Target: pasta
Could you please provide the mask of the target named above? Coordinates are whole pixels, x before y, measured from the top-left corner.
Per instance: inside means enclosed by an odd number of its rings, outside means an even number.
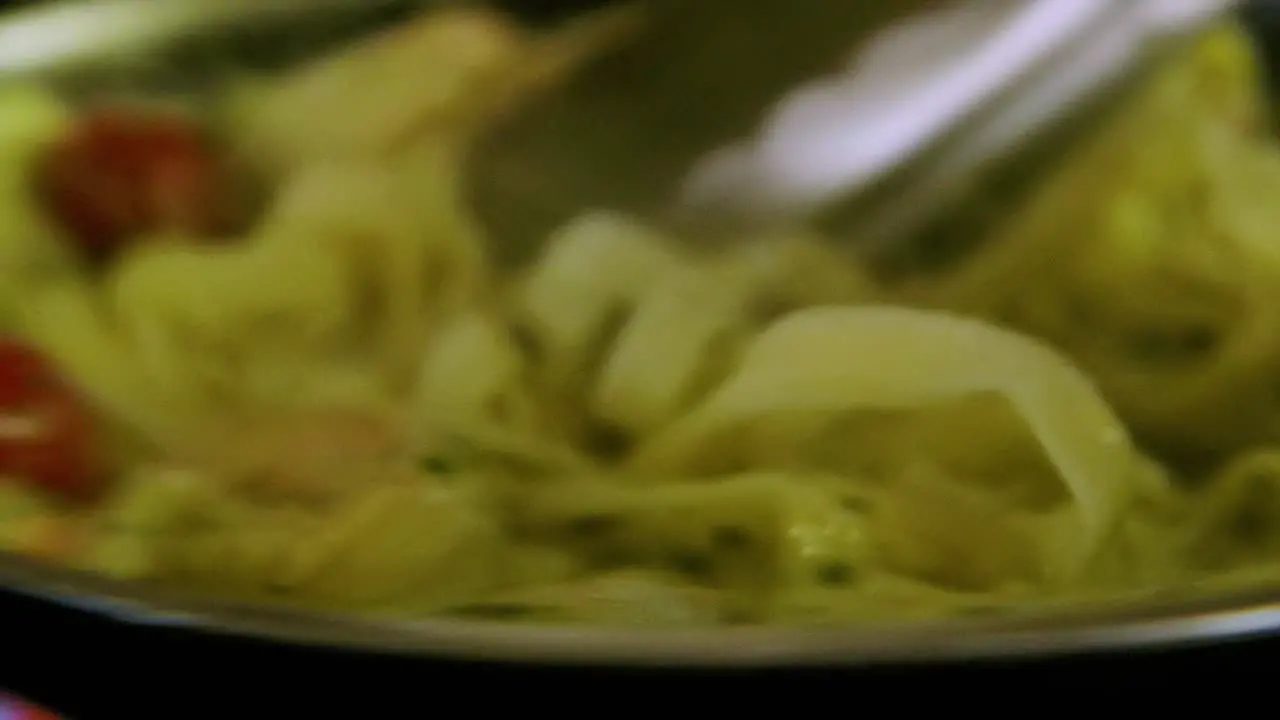
[[[1235,27],[1212,32],[1002,223],[997,237],[954,268],[912,279],[878,279],[813,233],[745,237],[738,246],[709,255],[606,208],[590,209],[554,233],[531,265],[509,268],[469,212],[461,193],[467,137],[502,107],[477,98],[496,87],[528,91],[575,46],[537,40],[492,15],[463,11],[416,22],[371,56],[354,51],[229,95],[211,145],[173,129],[190,121],[105,118],[79,132],[83,110],[43,86],[0,91],[0,323],[11,344],[0,349],[0,548],[123,580],[168,583],[234,599],[367,613],[511,621],[654,625],[869,622],[983,613],[1254,582],[1280,568],[1280,452],[1273,376],[1280,339],[1270,192],[1280,187],[1280,153],[1263,135],[1249,48]],[[193,211],[239,168],[270,189],[237,224]],[[415,99],[376,81],[371,70],[427,57],[439,76]],[[77,154],[118,159],[75,175],[49,167]],[[95,450],[74,474],[61,462],[89,433]]]

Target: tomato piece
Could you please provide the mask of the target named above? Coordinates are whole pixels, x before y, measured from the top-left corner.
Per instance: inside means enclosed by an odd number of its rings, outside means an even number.
[[[96,429],[88,410],[79,397],[43,357],[31,348],[11,340],[0,340],[0,474],[27,483],[64,499],[78,501],[94,499],[102,488],[105,475],[97,445]]]
[[[229,173],[209,139],[196,123],[174,113],[148,109],[109,108],[88,114],[43,156],[37,168],[37,193],[92,261],[107,260],[125,245],[148,232],[172,230],[200,237],[218,235],[226,230],[231,214]]]

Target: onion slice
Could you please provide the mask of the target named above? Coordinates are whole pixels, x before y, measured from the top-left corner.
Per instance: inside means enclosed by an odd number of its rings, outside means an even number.
[[[752,340],[735,372],[696,408],[640,445],[631,461],[636,469],[648,472],[679,469],[691,462],[712,436],[770,413],[781,411],[843,411],[859,409],[907,409],[975,393],[995,392],[1005,397],[1024,420],[1065,483],[1074,501],[1080,531],[1070,539],[1074,547],[1054,549],[1053,555],[1068,554],[1072,560],[1054,570],[1069,575],[1080,572],[1110,532],[1133,490],[1137,453],[1121,423],[1086,376],[1062,356],[1037,341],[981,322],[944,313],[896,307],[865,306],[861,307],[819,307],[798,311],[778,321]]]

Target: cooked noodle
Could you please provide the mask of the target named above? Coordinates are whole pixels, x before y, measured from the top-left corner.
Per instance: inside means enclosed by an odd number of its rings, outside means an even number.
[[[589,211],[555,233],[530,268],[505,269],[460,198],[461,144],[480,113],[462,87],[488,88],[538,46],[490,19],[448,14],[427,37],[436,43],[483,35],[467,54],[426,47],[441,78],[433,103],[376,109],[396,94],[322,66],[275,96],[265,80],[235,97],[226,137],[274,180],[268,210],[247,229],[214,245],[168,230],[132,244],[104,269],[80,262],[28,185],[32,158],[66,131],[76,112],[45,88],[13,87],[0,94],[0,288],[3,329],[43,352],[88,400],[117,445],[107,494],[88,504],[63,503],[19,481],[0,483],[0,547],[120,578],[166,581],[226,596],[348,610],[557,622],[668,624],[847,622],[926,617],[1197,587],[1222,579],[1271,577],[1280,551],[1280,383],[1280,253],[1267,236],[1279,226],[1280,152],[1262,135],[1250,52],[1234,27],[1212,34],[1002,224],[1000,238],[945,275],[879,284],[816,236],[760,237],[717,256],[694,255],[679,242],[608,210]],[[368,112],[309,123],[340,98]],[[308,130],[294,139],[281,131],[303,116]]]

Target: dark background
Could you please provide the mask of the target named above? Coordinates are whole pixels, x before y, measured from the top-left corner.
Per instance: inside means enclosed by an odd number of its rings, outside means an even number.
[[[470,714],[487,708],[522,711],[651,712],[653,706],[698,712],[730,710],[768,694],[787,711],[813,712],[819,705],[840,713],[883,712],[899,715],[914,708],[1015,709],[1037,713],[1082,701],[1101,709],[1117,709],[1108,690],[1146,709],[1195,695],[1246,703],[1249,689],[1267,690],[1280,663],[1280,638],[1209,647],[1015,663],[975,663],[877,669],[738,672],[631,671],[578,668],[541,668],[384,658],[275,646],[251,641],[201,636],[171,630],[128,626],[0,592],[0,686],[78,718],[188,717],[195,710],[265,718],[280,712],[296,715],[415,716],[459,711]],[[1245,13],[1265,44],[1265,54],[1274,67],[1280,67],[1280,2],[1253,2]],[[502,4],[539,19],[552,19],[594,4],[599,0],[500,0]],[[1237,708],[1218,704],[1217,709],[1232,712]]]

